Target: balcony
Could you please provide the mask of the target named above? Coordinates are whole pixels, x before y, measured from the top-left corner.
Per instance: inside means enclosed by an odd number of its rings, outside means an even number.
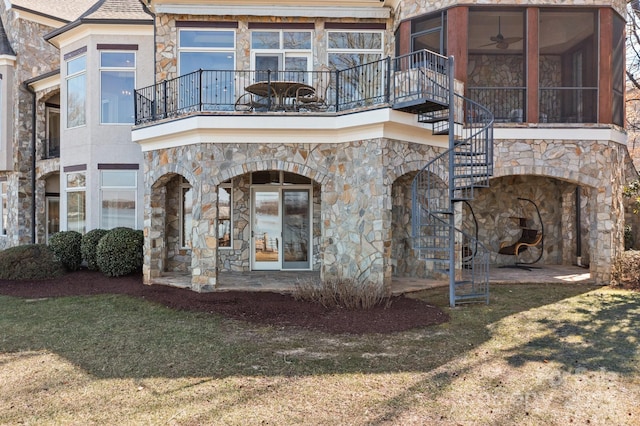
[[[363,110],[390,107],[416,113],[446,108],[449,101],[448,95],[450,84],[448,58],[428,51],[421,51],[395,58],[388,58],[342,70],[301,71],[239,70],[200,70],[135,91],[135,124],[139,125],[196,114],[309,114],[334,115]]]

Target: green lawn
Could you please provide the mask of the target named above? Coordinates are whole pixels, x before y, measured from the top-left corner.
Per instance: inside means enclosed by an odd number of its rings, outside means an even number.
[[[449,310],[445,289],[436,289],[414,295],[440,305],[452,316],[449,324],[387,335],[333,335],[287,328],[263,327],[200,313],[178,312],[141,300],[120,296],[101,296],[30,300],[0,296],[0,424],[271,424],[559,424],[640,424],[640,345],[640,293],[574,285],[494,285],[490,305],[472,305]]]

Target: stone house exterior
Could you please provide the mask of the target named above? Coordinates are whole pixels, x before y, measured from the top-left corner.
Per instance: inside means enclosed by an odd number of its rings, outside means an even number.
[[[62,2],[13,0],[0,3],[2,46],[2,138],[0,142],[0,186],[2,197],[0,248],[33,242],[45,243],[50,235],[60,230],[75,230],[83,233],[92,229],[125,226],[141,229],[143,190],[142,157],[140,147],[131,141],[131,127],[133,123],[133,93],[136,84],[150,84],[153,80],[153,18],[139,1],[109,0],[102,1],[74,0]]]
[[[15,141],[0,168],[6,187],[7,210],[5,246],[28,242],[29,228],[41,242],[47,236],[46,194],[59,194],[60,229],[76,229],[83,190],[86,203],[83,231],[127,222],[145,231],[145,283],[161,282],[164,276],[183,274],[194,291],[214,291],[222,271],[319,271],[322,279],[346,278],[388,288],[394,277],[433,277],[435,269],[416,246],[416,240],[441,231],[418,231],[422,211],[415,185],[424,168],[458,145],[456,140],[483,128],[485,163],[465,166],[474,177],[479,166],[487,176],[487,185],[474,181],[473,197],[446,199],[454,225],[481,243],[492,266],[513,264],[515,257],[499,253],[501,245],[517,240],[523,225],[544,231],[544,246],[531,247],[522,260],[587,266],[596,282],[608,282],[614,257],[622,250],[624,222],[622,185],[636,174],[627,150],[624,126],[624,29],[626,1],[616,0],[441,1],[391,0],[257,1],[110,0],[69,3],[55,20],[38,2],[7,1],[2,16],[9,46],[16,53],[26,48],[24,32],[37,25],[39,47],[51,60],[22,63],[22,55],[8,51],[1,56],[0,73],[12,76],[18,89],[1,101],[11,103],[13,114],[30,115],[29,87],[36,92],[35,137],[26,119],[9,118],[3,136]],[[111,71],[121,84],[129,71],[135,75],[131,122],[119,118],[100,82]],[[47,137],[47,108],[59,105],[60,157],[41,159],[37,151]],[[85,124],[68,126],[78,120],[77,100],[71,96],[82,73],[86,73]],[[446,195],[452,162],[428,171],[442,183],[436,190]],[[460,271],[469,245],[461,235],[449,256]],[[35,170],[29,164],[34,137],[36,148]],[[135,67],[122,63],[135,51]],[[112,53],[113,67],[100,63]],[[115,100],[127,104],[125,90]],[[87,58],[79,72],[77,57]],[[28,184],[35,174],[35,192]]]

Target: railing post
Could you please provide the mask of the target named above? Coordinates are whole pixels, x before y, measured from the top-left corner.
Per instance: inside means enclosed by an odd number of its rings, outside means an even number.
[[[337,113],[339,110],[339,103],[340,83],[340,71],[336,69],[335,72],[336,77],[335,78],[336,82],[335,87],[336,87],[335,100],[335,109]]]
[[[450,216],[449,214],[449,290],[450,306],[455,308],[455,276],[456,272],[455,257],[455,241],[456,237],[455,228],[455,212],[453,202],[455,195],[455,172],[454,168],[455,160],[455,119],[455,90],[454,67],[454,57],[449,55],[448,64],[448,76],[449,84],[448,93],[449,115],[449,156],[448,163],[449,205]]]
[[[385,93],[385,103],[389,104],[391,99],[391,74],[392,70],[391,63],[391,57],[387,56],[386,61],[386,77],[385,86],[386,84]]]
[[[138,102],[137,97],[138,99],[138,94],[137,90],[134,90],[134,124],[138,124]]]
[[[270,112],[272,104],[271,89],[271,71],[269,68],[267,71],[267,108]]]
[[[164,80],[163,83],[163,118],[167,119],[168,115],[167,108],[168,108],[167,93],[167,80]]]
[[[199,107],[197,111],[202,112],[203,108],[202,95],[202,90],[203,86],[202,84],[203,70],[201,67],[199,70],[198,78],[199,76],[198,87],[198,103]]]

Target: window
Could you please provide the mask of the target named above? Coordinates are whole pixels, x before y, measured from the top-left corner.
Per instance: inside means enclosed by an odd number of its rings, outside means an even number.
[[[539,107],[541,120],[556,123],[576,122],[581,123],[597,123],[598,43],[597,11],[589,9],[540,9],[539,24],[539,80],[540,92]],[[562,28],[561,33],[556,30]]]
[[[231,248],[232,246],[232,200],[232,188],[230,183],[224,183],[218,187],[218,248]]]
[[[67,75],[66,79],[67,87],[67,128],[82,126],[86,124],[86,113],[85,109],[86,99],[86,56],[84,55],[67,61]]]
[[[251,46],[254,68],[257,72],[255,81],[263,81],[268,79],[275,80],[308,81],[308,73],[311,69],[312,63],[311,59],[312,53],[312,36],[311,31],[267,30],[254,30],[251,34]]]
[[[181,206],[180,215],[181,227],[180,225],[181,233],[181,243],[182,247],[191,247],[192,223],[193,191],[187,181],[181,184]]]
[[[526,102],[527,98],[525,64],[525,9],[507,9],[481,8],[470,10],[468,32],[468,54],[469,62],[466,92],[469,98],[488,108],[494,114],[496,122],[526,122]]]
[[[356,108],[385,101],[386,92],[386,67],[385,62],[381,60],[383,52],[383,31],[366,31],[362,32],[346,31],[329,31],[327,35],[328,63],[331,68],[341,70],[340,77],[340,82],[337,95],[334,81],[329,96],[337,96],[339,100],[338,109],[345,109]],[[336,99],[329,99],[329,104],[333,104]]]
[[[46,149],[45,158],[56,158],[60,156],[60,111],[59,107],[46,106],[46,133],[47,137],[46,142]]]
[[[101,228],[106,229],[111,229],[117,227],[127,227],[136,229],[137,170],[101,170]]]
[[[330,31],[327,33],[328,41],[327,45],[328,53],[328,64],[334,69],[343,69],[350,68],[376,61],[382,58],[383,50],[383,33],[380,31],[360,32],[344,31]]]
[[[217,105],[215,109],[219,110],[221,106],[233,107],[235,100],[234,70],[235,66],[235,31],[226,30],[183,29],[179,30],[179,73],[182,77],[179,103],[181,108],[200,105],[205,109],[211,105]],[[198,70],[203,70],[202,74]]]
[[[6,181],[0,181],[0,235],[6,235],[7,233],[8,206],[8,201],[7,190],[8,186]]]
[[[67,173],[66,195],[67,197],[67,231],[76,231],[84,234],[86,227],[86,177],[84,172]]]
[[[446,55],[446,11],[435,16],[423,17],[416,19],[411,22],[411,45],[412,51],[427,50],[444,55]]]
[[[134,111],[133,94],[135,86],[135,65],[136,57],[134,52],[116,52],[102,51],[100,55],[101,79],[101,123],[106,124],[133,124],[134,118]]]

